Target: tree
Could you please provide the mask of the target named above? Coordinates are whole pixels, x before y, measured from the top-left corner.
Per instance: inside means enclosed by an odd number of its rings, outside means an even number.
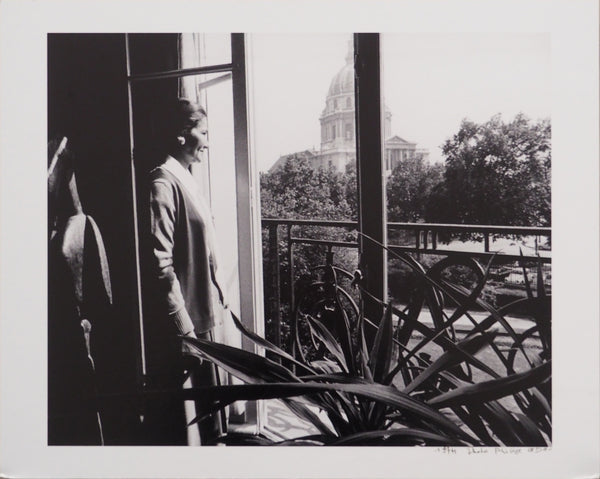
[[[357,165],[355,161],[351,161],[346,164],[343,180],[345,185],[345,193],[346,201],[349,207],[349,219],[357,221],[358,219],[358,195],[357,172]]]
[[[388,220],[392,221],[407,222],[415,222],[422,221],[425,217],[426,205],[430,194],[433,187],[443,180],[443,164],[429,164],[424,160],[423,155],[418,153],[402,161],[395,167],[387,183]]]
[[[433,188],[426,210],[427,221],[448,223],[535,226],[550,226],[550,212],[551,125],[548,119],[533,122],[524,115],[520,114],[506,124],[498,114],[483,125],[464,119],[458,132],[443,145],[443,153],[446,157],[445,164],[444,181]]]
[[[347,200],[345,178],[332,168],[326,168],[313,169],[306,158],[299,156],[291,156],[282,167],[270,173],[261,173],[261,208],[263,218],[319,219],[328,220],[342,220],[350,218],[350,207]]]
[[[301,155],[290,155],[285,164],[270,173],[261,173],[261,213],[263,218],[294,219],[351,220],[355,209],[356,180],[352,181],[351,175],[340,173],[331,167],[313,169],[307,159]],[[297,281],[310,273],[310,268],[325,263],[325,248],[321,245],[295,244],[294,249],[294,287],[302,283]],[[289,315],[290,267],[287,256],[288,250],[287,239],[280,227],[279,240],[280,287],[282,295],[283,343],[287,343],[289,331]],[[272,287],[271,271],[273,258],[271,254],[267,232],[263,232],[263,247],[265,287],[264,291],[266,316],[267,336],[272,338],[275,331],[270,314],[275,293]],[[336,241],[355,241],[355,234],[338,228],[307,226],[293,226],[293,236]],[[335,249],[335,264],[351,271],[355,269],[357,264],[356,251],[347,251],[343,249]]]

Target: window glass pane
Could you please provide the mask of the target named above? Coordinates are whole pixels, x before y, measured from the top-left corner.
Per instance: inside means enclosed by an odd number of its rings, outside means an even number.
[[[229,33],[207,33],[201,35],[200,42],[204,44],[204,48],[203,52],[204,58],[202,59],[203,65],[214,65],[231,63],[231,37]]]
[[[231,63],[231,45],[230,34],[200,33],[191,33],[177,34],[167,33],[163,34],[128,34],[129,41],[130,71],[131,75],[155,73],[185,68],[192,68]]]
[[[290,171],[301,166],[311,173],[315,173],[321,168],[327,171],[330,160],[337,176],[332,174],[331,178],[346,180],[346,169],[354,169],[356,156],[353,100],[354,96],[354,76],[352,34],[310,35],[284,35],[262,34],[253,36],[252,63],[253,67],[254,131],[256,153],[259,170],[267,177],[277,171]],[[309,205],[308,200],[311,195],[307,190],[298,189],[291,192],[296,198],[295,205],[279,206],[285,209],[280,211],[272,204],[262,212],[264,217],[282,214],[297,218],[346,219],[356,218],[354,181],[344,184],[349,201],[335,202],[329,197]]]
[[[548,237],[517,236],[500,231],[487,235],[467,229],[449,232],[447,228],[423,227],[418,231],[393,223],[398,222],[472,225],[523,226],[550,226],[550,186],[551,42],[548,34],[502,33],[418,34],[382,34],[383,83],[386,115],[387,202],[389,243],[411,249],[426,269],[445,257],[441,252],[499,252],[482,295],[491,305],[498,307],[502,302],[525,297],[524,287],[516,285],[509,272],[519,271],[518,264],[500,256],[526,254],[545,256],[550,254]],[[398,261],[389,259],[389,289],[392,302],[407,304],[407,294],[415,285],[415,277]],[[462,267],[453,267],[445,271],[453,281],[471,289],[474,277]],[[543,280],[550,282],[549,270]]]
[[[285,241],[286,227],[265,223],[264,218],[290,219],[337,220],[357,221],[356,182],[356,147],[353,104],[354,86],[353,42],[351,34],[293,35],[260,34],[252,36],[252,67],[254,137],[255,155],[261,175],[261,212],[263,219],[263,242],[265,315],[267,337],[290,348],[290,307],[291,293],[300,277],[310,273],[310,268],[326,262],[327,244],[294,243],[291,265],[288,256],[289,250]],[[345,228],[317,226],[292,226],[292,236],[323,241],[356,242],[354,227]],[[334,264],[352,271],[358,266],[356,248],[332,247]],[[275,230],[282,241],[273,241]],[[281,329],[276,325],[279,317],[282,324]]]
[[[209,105],[207,103],[208,99],[207,95],[209,91],[222,91],[224,88],[214,88],[226,85],[225,89],[229,91],[231,97],[231,72],[221,72],[219,73],[214,73],[198,75],[192,75],[181,77],[179,83],[179,95],[187,98],[194,99],[208,109]],[[217,105],[212,108],[218,110]]]
[[[182,59],[181,68],[187,68],[204,67],[231,63],[231,38],[230,34],[201,33],[185,33],[181,35],[180,44],[182,55]]]
[[[130,74],[134,75],[173,70],[179,68],[179,64],[178,47],[180,34],[173,33],[155,34],[137,33],[128,35],[128,45],[130,65]]]
[[[215,225],[220,253],[219,262],[219,267],[224,285],[228,292],[228,299],[233,311],[239,311],[238,242],[236,192],[236,180],[234,146],[234,132],[232,86],[231,78],[225,79],[222,73],[217,75],[204,75],[199,78],[199,91],[203,95],[208,117],[209,140],[208,161],[209,197]],[[237,336],[237,331],[233,330],[229,333],[229,337]],[[202,177],[196,179],[202,181]]]

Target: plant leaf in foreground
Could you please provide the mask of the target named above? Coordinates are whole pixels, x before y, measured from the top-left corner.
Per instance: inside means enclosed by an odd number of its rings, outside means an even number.
[[[533,387],[551,377],[551,362],[548,362],[525,372],[501,378],[466,386],[460,387],[430,400],[428,404],[435,407],[440,408],[476,402],[484,402],[493,400],[508,396]]]

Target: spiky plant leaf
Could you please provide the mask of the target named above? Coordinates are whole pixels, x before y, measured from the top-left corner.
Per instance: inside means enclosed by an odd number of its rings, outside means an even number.
[[[514,413],[515,417],[522,429],[521,430],[520,434],[524,441],[528,446],[540,447],[544,447],[548,445],[546,441],[541,434],[539,429],[535,423],[528,417],[523,414],[519,413]]]
[[[472,335],[487,330],[496,323],[500,323],[508,335],[518,344],[518,336],[514,329],[502,315],[502,314],[488,303],[480,299],[476,299],[476,304],[491,314],[471,330],[467,335]],[[462,286],[450,284],[449,283],[445,285],[452,289],[458,294],[466,295],[465,290]],[[519,348],[530,367],[533,366],[529,356],[521,344]],[[507,367],[507,363],[505,357],[500,354],[499,358]]]
[[[257,345],[292,363],[297,367],[304,371],[311,373],[315,372],[305,364],[296,360],[294,357],[265,339],[245,328],[237,316],[232,312],[230,312],[234,324],[241,333]]]
[[[523,256],[524,256],[521,248],[519,248],[520,257],[519,262],[521,266],[523,273],[525,286],[526,288],[527,296],[529,299],[533,299],[533,295],[528,275],[527,273],[525,261],[524,262]]]
[[[443,394],[430,400],[428,404],[435,407],[440,408],[465,404],[480,403],[489,401],[516,394],[518,392],[535,387],[539,384],[547,380],[551,377],[551,362],[548,362],[525,372],[501,378],[461,387]]]
[[[334,297],[334,308],[330,312],[335,325],[337,334],[340,339],[341,348],[344,354],[349,371],[353,374],[357,373],[355,359],[356,361],[352,345],[350,323],[346,312],[341,303],[339,296],[338,297],[337,291]]]
[[[273,381],[281,381],[300,382],[300,379],[285,367],[266,358],[234,347],[198,338],[183,337],[182,340],[184,348],[184,353],[197,357],[203,360],[209,360],[221,367],[226,371],[244,381],[251,383]]]
[[[428,446],[440,445],[457,446],[470,445],[459,440],[427,431],[413,428],[402,428],[400,429],[377,431],[371,431],[363,432],[347,436],[339,440],[328,443],[328,445],[335,446],[354,446],[358,445],[379,446],[387,446],[430,445]]]
[[[377,330],[370,356],[369,365],[372,371],[374,381],[382,383],[389,371],[392,359],[393,347],[393,326],[392,307],[389,303],[386,308],[381,322]]]
[[[334,362],[327,359],[322,359],[324,360],[319,360],[311,361],[311,365],[317,375],[332,375],[342,372],[338,364]]]
[[[487,373],[493,377],[499,377],[499,375],[487,365],[471,354],[461,349],[459,345],[455,343],[447,337],[433,331],[425,325],[414,320],[413,329],[423,335],[424,339],[414,346],[408,354],[400,358],[398,363],[395,367],[388,375],[384,382],[386,384],[391,384],[394,378],[401,370],[407,366],[408,360],[417,356],[418,351],[432,342],[441,346],[444,350],[457,353],[457,357],[461,357],[470,364]],[[394,314],[401,313],[394,307]]]
[[[216,444],[223,444],[227,446],[272,446],[276,444],[274,441],[268,438],[251,433],[241,433],[228,431],[228,432],[224,437],[217,439]]]
[[[459,364],[466,360],[468,361],[470,357],[478,352],[485,346],[491,342],[496,335],[495,334],[489,335],[478,334],[457,343],[457,349],[450,350],[444,353],[402,391],[409,394],[420,386],[441,370],[446,370]]]
[[[547,296],[546,293],[543,279],[542,262],[538,259],[537,266],[537,286],[536,284],[537,296],[539,298],[543,298]]]
[[[353,384],[341,383],[325,384],[313,382],[299,383],[286,383],[250,384],[204,387],[193,388],[167,392],[167,393],[186,400],[194,400],[203,405],[203,409],[206,414],[216,411],[238,400],[278,399],[326,392],[349,393],[374,401],[378,401],[393,409],[399,410],[412,415],[444,431],[454,437],[469,440],[468,436],[450,420],[429,406],[402,393],[395,388],[378,384]]]
[[[494,438],[503,446],[514,447],[519,447],[525,445],[523,441],[519,438],[518,431],[518,426],[515,422],[514,418],[505,407],[504,407],[497,401],[492,401],[485,403],[472,406],[467,409],[474,415],[478,415],[486,424]]]
[[[321,321],[307,314],[306,319],[312,334],[314,334],[318,339],[333,356],[344,372],[348,372],[348,368],[344,354],[336,339]]]
[[[275,446],[314,446],[327,445],[330,440],[331,442],[331,436],[319,435],[309,435],[296,438],[284,440],[273,444]]]

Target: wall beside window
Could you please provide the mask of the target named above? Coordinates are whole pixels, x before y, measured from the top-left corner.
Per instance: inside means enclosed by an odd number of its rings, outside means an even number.
[[[135,289],[135,248],[131,180],[125,36],[120,34],[103,35],[85,34],[49,34],[48,42],[48,140],[67,136],[69,148],[75,158],[75,172],[83,211],[95,220],[102,234],[108,257],[113,295],[112,311],[92,331],[95,347],[94,354],[100,394],[130,393],[136,384],[137,357],[135,344],[138,340],[135,319],[137,312]],[[129,442],[135,436],[138,421],[137,412],[126,402],[104,406],[102,412],[105,440],[106,444],[121,444]]]

